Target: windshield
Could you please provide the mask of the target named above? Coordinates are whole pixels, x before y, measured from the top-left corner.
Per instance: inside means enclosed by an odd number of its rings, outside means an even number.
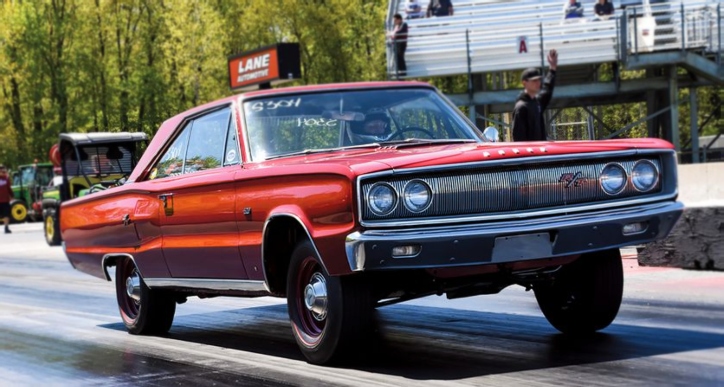
[[[245,125],[253,162],[291,154],[310,153],[348,147],[404,141],[449,141],[453,140],[482,141],[480,132],[467,121],[459,111],[434,90],[422,88],[344,91],[332,91],[320,93],[292,95],[251,100],[244,103]]]
[[[19,180],[17,174],[13,184],[21,184],[25,186],[32,185],[36,183],[42,186],[48,185],[53,175],[52,167],[30,166],[25,166],[20,168],[19,175]]]

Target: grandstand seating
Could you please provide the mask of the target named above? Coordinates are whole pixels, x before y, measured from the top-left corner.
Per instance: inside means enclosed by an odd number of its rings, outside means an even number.
[[[514,70],[546,65],[544,52],[555,48],[559,53],[559,66],[571,66],[619,61],[626,55],[644,52],[682,49],[716,53],[720,51],[719,30],[723,24],[716,14],[721,2],[716,0],[686,0],[682,2],[662,1],[645,8],[641,5],[627,7],[627,27],[622,22],[623,10],[613,1],[616,11],[615,17],[608,20],[595,20],[594,10],[595,0],[581,0],[585,10],[583,19],[563,20],[564,0],[454,0],[454,16],[407,20],[409,30],[406,56],[407,78],[427,77]],[[647,16],[656,22],[654,33],[655,39],[651,44],[635,32],[645,27]],[[393,14],[398,12],[404,15],[404,0],[391,0],[388,17],[390,22]],[[393,45],[389,45],[388,56],[389,77],[395,78]],[[525,40],[526,52],[519,53],[521,39]]]

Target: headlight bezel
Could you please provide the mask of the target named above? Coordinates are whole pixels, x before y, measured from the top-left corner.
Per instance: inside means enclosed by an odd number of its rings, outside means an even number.
[[[378,182],[371,186],[367,194],[367,205],[371,212],[377,216],[384,216],[388,215],[394,211],[397,207],[399,202],[399,194],[392,185],[386,182]],[[380,188],[387,188],[392,196],[391,204],[388,209],[383,211],[378,205],[374,199],[380,195],[378,193],[376,196],[375,191]]]
[[[630,177],[631,183],[635,190],[642,193],[648,192],[654,189],[658,184],[661,177],[660,171],[656,164],[649,160],[643,159],[635,162],[631,169],[631,175]],[[651,184],[648,188],[642,188],[637,185],[636,176],[636,170],[638,166],[644,164],[649,165],[652,169],[654,173],[654,178]]]
[[[425,211],[431,206],[433,199],[433,194],[432,189],[429,184],[425,181],[421,179],[414,179],[407,182],[403,187],[401,195],[403,204],[407,210],[413,213],[419,214]],[[425,204],[422,206],[414,206],[408,202],[412,201],[409,200],[408,191],[414,185],[418,185],[422,187],[427,193],[427,198]]]
[[[611,196],[615,196],[623,192],[627,185],[629,178],[626,168],[618,162],[612,162],[605,165],[601,170],[599,174],[599,185],[605,194]],[[620,170],[622,173],[622,183],[619,188],[615,189],[617,190],[608,191],[605,185],[606,170],[610,168],[614,168]]]

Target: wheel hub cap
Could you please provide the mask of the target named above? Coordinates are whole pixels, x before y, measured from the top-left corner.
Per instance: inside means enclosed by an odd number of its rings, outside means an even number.
[[[305,306],[316,320],[321,321],[325,319],[327,312],[327,293],[326,282],[323,276],[319,273],[314,273],[304,291],[304,298]]]
[[[126,291],[128,296],[136,302],[140,302],[141,293],[140,284],[140,277],[135,269],[131,274],[126,280]]]

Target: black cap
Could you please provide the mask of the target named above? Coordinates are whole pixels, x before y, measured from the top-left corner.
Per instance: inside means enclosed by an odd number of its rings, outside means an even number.
[[[536,68],[528,68],[523,71],[521,75],[521,80],[524,81],[533,80],[541,78],[541,74],[539,70]]]

